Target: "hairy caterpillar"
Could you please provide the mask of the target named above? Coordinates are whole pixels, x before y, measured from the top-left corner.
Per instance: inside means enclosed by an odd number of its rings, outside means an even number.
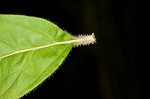
[[[96,39],[94,33],[91,34],[93,35],[81,35],[77,36],[78,40],[77,38],[75,45],[73,46],[76,47],[83,45],[83,46],[86,45],[92,44],[96,43]]]

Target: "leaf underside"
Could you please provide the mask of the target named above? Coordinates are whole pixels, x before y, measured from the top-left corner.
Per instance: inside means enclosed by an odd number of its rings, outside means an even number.
[[[54,24],[46,20],[40,18],[24,16],[22,15],[0,15],[0,99],[10,99],[8,98],[14,99],[22,97],[22,96],[30,91],[37,86],[53,73],[61,64],[72,48],[73,47],[73,43],[60,45],[57,45],[44,48],[40,48],[35,50],[32,50],[21,52],[23,50],[30,49],[50,44],[55,44],[53,43],[67,41],[77,39],[66,32],[62,30]],[[15,52],[19,52],[15,54],[13,54]]]

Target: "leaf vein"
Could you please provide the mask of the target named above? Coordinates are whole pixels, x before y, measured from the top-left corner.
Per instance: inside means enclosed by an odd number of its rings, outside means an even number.
[[[18,78],[19,76],[29,63],[31,58],[32,58],[33,54],[35,51],[33,51],[29,57],[27,62],[20,71],[20,72],[16,78],[12,83],[10,87],[9,88],[5,90],[4,94],[10,89]]]
[[[62,54],[69,46],[70,45],[69,43],[66,47],[65,49],[64,47],[64,49],[56,58],[53,62],[49,64],[47,68],[35,79],[32,84],[45,72],[48,68],[48,67],[54,63]],[[31,85],[27,86],[27,87],[22,90],[24,90],[30,86]],[[48,76],[44,77],[47,78],[47,77]],[[32,90],[32,89],[31,88],[31,90]]]
[[[5,46],[7,46],[12,49],[16,51],[16,49],[15,49],[9,45],[1,41],[0,42],[0,43],[4,45]]]

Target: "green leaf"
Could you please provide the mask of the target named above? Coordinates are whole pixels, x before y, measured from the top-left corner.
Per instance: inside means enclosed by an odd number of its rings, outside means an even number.
[[[78,38],[72,36],[68,33],[67,32],[62,30],[54,24],[46,20],[40,18],[24,16],[22,15],[0,15],[0,99],[10,99],[8,98],[14,99],[22,97],[22,96],[35,88],[54,72],[62,63],[72,48],[74,44],[79,45],[83,44],[84,45],[89,44],[95,42],[95,40],[94,35],[90,36],[81,36]]]

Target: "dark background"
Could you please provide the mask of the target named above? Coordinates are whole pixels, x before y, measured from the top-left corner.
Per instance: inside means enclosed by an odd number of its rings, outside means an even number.
[[[95,33],[97,39],[97,43],[93,45],[75,48],[71,52],[65,61],[56,73],[48,79],[35,90],[23,97],[23,99],[150,99],[150,89],[149,82],[150,84],[149,68],[148,70],[149,62],[148,55],[146,51],[149,47],[148,38],[145,34],[147,26],[149,29],[149,20],[147,17],[149,12],[145,12],[146,6],[142,0],[58,0],[38,0],[34,1],[28,0],[24,1],[6,0],[4,1],[0,0],[0,14],[22,14],[32,16],[41,17],[49,20],[55,23],[60,27],[66,30],[70,33],[74,35],[85,34],[90,34]],[[144,24],[147,23],[148,25]]]

